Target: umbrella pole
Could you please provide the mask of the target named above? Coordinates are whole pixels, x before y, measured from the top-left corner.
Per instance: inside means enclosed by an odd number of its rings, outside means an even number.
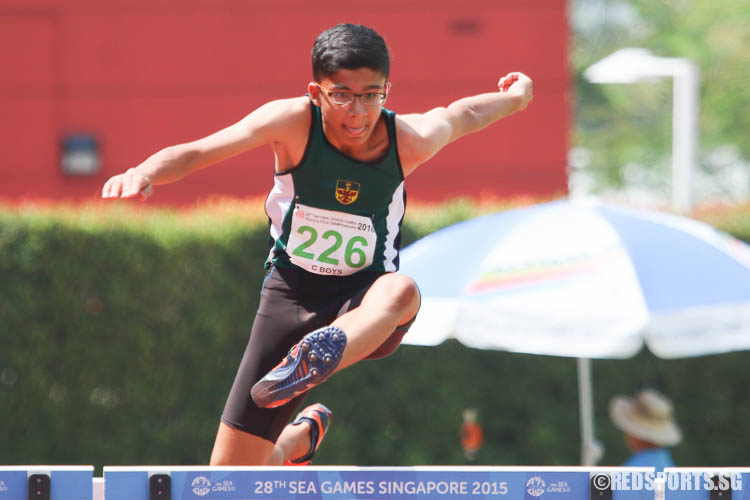
[[[577,358],[577,364],[579,395],[580,427],[581,443],[581,464],[585,466],[591,466],[596,465],[603,455],[603,446],[594,437],[593,407],[591,367],[591,361],[587,358]]]

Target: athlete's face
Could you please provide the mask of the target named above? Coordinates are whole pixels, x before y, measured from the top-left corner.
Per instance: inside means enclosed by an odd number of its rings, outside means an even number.
[[[390,84],[386,82],[386,77],[378,72],[365,67],[354,70],[341,70],[308,85],[308,93],[315,104],[320,106],[326,135],[329,141],[338,148],[344,150],[354,149],[367,144],[378,121],[384,101],[383,94],[387,94]]]

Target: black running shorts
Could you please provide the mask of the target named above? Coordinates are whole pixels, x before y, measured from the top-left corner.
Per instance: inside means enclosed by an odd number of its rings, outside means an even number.
[[[306,334],[331,323],[339,316],[358,306],[369,288],[384,273],[366,272],[340,277],[318,275],[296,268],[272,267],[266,275],[261,292],[261,298],[248,343],[222,415],[222,421],[231,427],[274,442],[299,407],[305,395],[301,395],[280,407],[268,409],[256,407],[250,395],[252,386],[282,360],[291,348]],[[397,329],[368,359],[384,357],[396,350],[413,319]]]

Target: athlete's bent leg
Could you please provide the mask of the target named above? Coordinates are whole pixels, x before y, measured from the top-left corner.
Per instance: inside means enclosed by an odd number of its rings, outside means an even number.
[[[400,345],[403,338],[413,323],[416,319],[416,315],[407,322],[398,326],[390,336],[374,351],[364,358],[364,360],[372,360],[384,358],[394,353]]]
[[[337,371],[353,364],[370,355],[386,342],[400,325],[410,322],[417,314],[420,304],[420,295],[416,282],[407,276],[393,273],[384,275],[377,279],[366,293],[360,305],[336,319],[332,324],[346,333],[347,344]]]
[[[324,381],[336,371],[353,364],[375,352],[389,340],[400,325],[406,326],[415,317],[420,305],[420,295],[416,283],[407,276],[395,274],[384,274],[374,281],[362,298],[359,305],[340,316],[330,325],[310,333],[294,346],[285,358],[252,387],[251,394],[255,405],[265,408],[277,408]],[[393,350],[398,346],[387,346]]]

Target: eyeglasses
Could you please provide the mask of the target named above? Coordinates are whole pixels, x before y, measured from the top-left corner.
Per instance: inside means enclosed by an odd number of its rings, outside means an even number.
[[[355,98],[359,98],[361,103],[364,105],[373,107],[381,105],[385,102],[387,96],[387,92],[367,92],[362,94],[358,94],[346,91],[342,91],[336,90],[332,91],[325,88],[318,84],[315,85],[330,98],[335,104],[343,106],[349,105],[354,102]]]

